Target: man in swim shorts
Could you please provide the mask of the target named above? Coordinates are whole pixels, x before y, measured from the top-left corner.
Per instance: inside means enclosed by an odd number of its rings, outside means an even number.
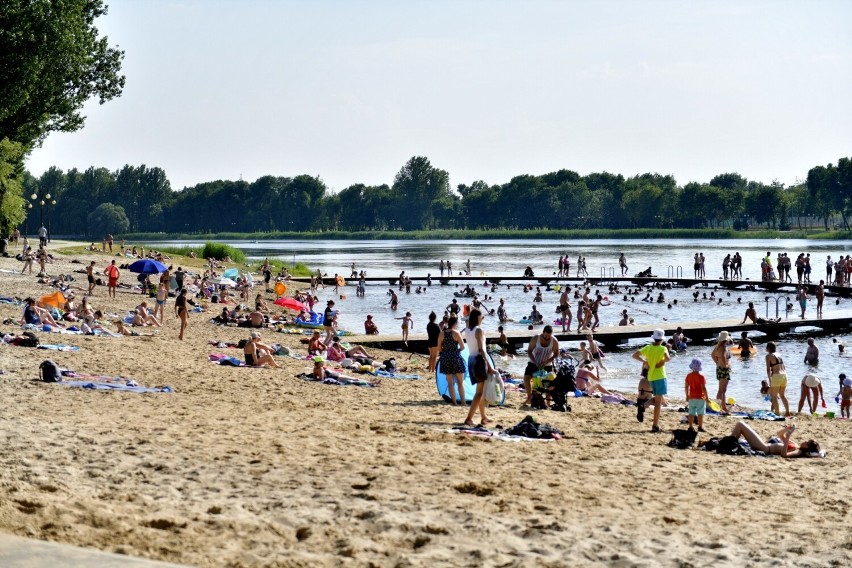
[[[534,336],[529,343],[527,351],[529,361],[525,369],[523,378],[526,396],[523,406],[529,406],[532,401],[532,383],[533,375],[540,371],[550,372],[553,371],[553,362],[559,355],[559,344],[557,339],[553,335],[553,331],[551,325],[546,325],[543,329],[541,334]]]
[[[569,295],[570,289],[567,285],[563,290],[559,300],[559,311],[561,315],[562,330],[564,334],[571,328],[572,318],[572,314],[570,308],[570,304]]]

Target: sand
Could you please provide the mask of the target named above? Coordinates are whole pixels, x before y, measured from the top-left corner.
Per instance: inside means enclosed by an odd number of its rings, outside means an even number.
[[[463,420],[463,410],[438,401],[433,381],[384,380],[379,388],[337,387],[305,382],[294,375],[310,368],[306,362],[279,358],[284,370],[223,368],[208,362],[208,339],[239,340],[246,330],[212,326],[203,314],[192,314],[186,341],[179,341],[170,299],[166,325],[156,338],[98,338],[64,335],[41,336],[42,341],[81,346],[75,354],[0,345],[0,437],[0,532],[196,566],[836,566],[852,563],[852,537],[849,533],[850,422],[801,416],[797,435],[816,438],[829,453],[828,460],[740,458],[666,448],[669,434],[652,434],[635,419],[635,410],[588,399],[573,401],[571,414],[536,411],[536,417],[565,431],[563,441],[516,443],[456,436],[445,431]],[[148,386],[167,384],[177,390],[173,395],[90,391],[37,382],[37,366],[46,357],[79,372],[121,375]],[[47,293],[34,277],[1,273],[0,294],[23,296]],[[114,301],[99,286],[93,304],[113,313],[134,307],[140,296],[124,292]],[[507,407],[492,411],[500,425],[512,425],[529,413],[518,408],[522,396],[511,392]],[[48,268],[50,274],[73,271],[72,257],[106,266],[107,255],[91,253],[62,259]],[[706,427],[713,434],[727,434],[735,420],[709,416]],[[402,365],[425,376],[425,359],[395,354]],[[263,337],[304,351],[296,337],[268,332]],[[677,427],[679,413],[665,413],[664,431]],[[1,317],[20,317],[20,307],[1,305]],[[20,271],[21,262],[0,258],[0,269]],[[777,423],[754,423],[765,435],[780,429]],[[16,331],[17,325],[3,325],[0,330]]]

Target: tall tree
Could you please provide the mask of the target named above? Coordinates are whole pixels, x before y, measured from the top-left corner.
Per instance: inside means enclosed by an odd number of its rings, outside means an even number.
[[[3,138],[0,142],[0,234],[9,235],[12,229],[24,220],[26,203],[22,197],[22,170],[18,164],[23,153],[23,146]]]
[[[27,150],[44,139],[50,131],[73,132],[83,127],[84,117],[80,112],[85,102],[96,96],[101,104],[120,95],[126,79],[120,73],[123,51],[109,47],[107,37],[101,37],[94,24],[96,19],[106,13],[107,9],[102,0],[4,0],[0,14],[0,130],[0,139],[6,138],[22,144]]]
[[[434,227],[434,217],[433,204],[441,197],[447,196],[450,192],[449,175],[446,171],[433,167],[427,157],[415,156],[410,159],[397,174],[394,181],[393,188],[397,194],[400,201],[398,211],[394,214],[395,222],[400,228],[414,230],[424,228],[428,229]]]

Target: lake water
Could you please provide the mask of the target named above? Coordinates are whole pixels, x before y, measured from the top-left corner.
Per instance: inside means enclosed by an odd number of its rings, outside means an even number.
[[[576,274],[577,256],[585,256],[589,276],[619,275],[618,258],[622,252],[626,255],[630,276],[650,266],[655,275],[693,277],[693,254],[703,251],[707,278],[722,278],[722,258],[738,251],[743,257],[743,278],[760,281],[760,260],[769,251],[774,261],[780,251],[795,259],[800,252],[811,254],[813,283],[826,276],[825,257],[852,254],[852,241],[775,240],[664,240],[514,240],[366,241],[228,241],[244,251],[253,263],[269,257],[275,264],[301,262],[330,276],[336,273],[348,276],[353,262],[370,276],[398,276],[401,271],[416,277],[431,273],[435,280],[424,294],[397,292],[401,298],[397,313],[389,310],[388,284],[369,284],[365,298],[356,297],[353,287],[347,288],[345,301],[335,297],[330,287],[317,293],[322,307],[328,299],[336,298],[341,328],[362,331],[365,314],[371,313],[383,334],[400,330],[399,318],[408,310],[414,315],[415,333],[424,332],[430,310],[440,315],[453,298],[454,286],[438,286],[439,260],[451,260],[456,275],[469,258],[478,293],[495,297],[488,307],[496,307],[496,299],[504,298],[510,318],[519,319],[529,313],[534,293],[523,293],[522,286],[501,284],[494,293],[482,283],[487,276],[519,275],[530,265],[538,276],[554,275],[559,255],[569,255],[572,276]],[[665,290],[666,303],[643,303],[644,291],[624,301],[623,294],[611,294],[612,305],[600,311],[602,326],[617,325],[621,310],[626,308],[638,325],[743,317],[747,301],[754,301],[759,315],[774,317],[776,302],[765,291],[715,290],[716,299],[709,299],[712,288],[677,289]],[[798,335],[778,341],[779,354],[784,358],[790,379],[787,395],[795,409],[799,396],[799,381],[806,371],[822,377],[830,409],[840,413],[833,399],[837,391],[837,373],[845,372],[852,377],[852,359],[841,357],[830,338],[817,338],[822,354],[818,370],[804,365],[804,337]],[[728,393],[740,403],[756,408],[769,408],[759,393],[760,381],[765,378],[764,348],[759,344],[759,355],[749,361],[735,361]],[[603,385],[622,391],[635,391],[639,368],[629,356],[640,341],[627,348],[607,354]],[[716,384],[709,346],[694,346],[669,363],[669,392],[678,397],[683,396],[683,379],[692,356],[703,360],[711,397],[715,394]],[[824,316],[852,315],[852,300],[827,298]],[[543,302],[537,306],[547,321],[554,319],[559,293],[543,289]],[[498,364],[520,375],[525,363],[524,358]],[[497,319],[489,316],[482,325],[489,334],[496,332]],[[798,311],[785,315],[782,300],[781,317],[795,317]],[[699,302],[692,301],[695,290],[699,290]],[[167,244],[182,245],[197,243],[182,241]],[[779,295],[794,300],[792,292]],[[836,338],[847,343],[849,336],[844,335]],[[678,303],[667,308],[672,299]]]

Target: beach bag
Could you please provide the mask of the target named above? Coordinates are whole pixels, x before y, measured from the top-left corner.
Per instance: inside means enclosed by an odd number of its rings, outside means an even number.
[[[484,397],[487,404],[492,405],[498,405],[502,403],[504,396],[504,385],[498,373],[494,372],[494,373],[489,374],[484,386]]]
[[[61,382],[62,379],[60,367],[52,360],[45,360],[39,365],[40,377],[43,382],[50,383]]]
[[[692,448],[695,443],[697,435],[697,431],[690,429],[677,429],[672,431],[672,437],[667,446],[678,449],[687,449]]]
[[[37,336],[33,333],[29,331],[25,331],[20,339],[15,344],[19,346],[30,347],[37,347],[39,344],[39,340]]]

